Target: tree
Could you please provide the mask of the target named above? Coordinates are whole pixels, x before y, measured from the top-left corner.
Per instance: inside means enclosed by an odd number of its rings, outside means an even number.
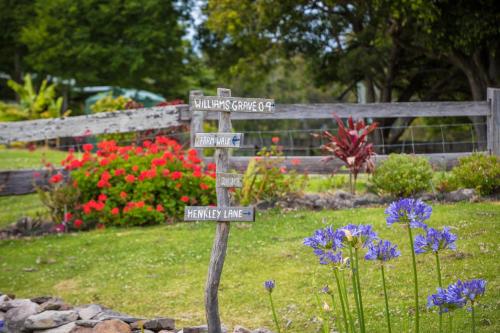
[[[185,33],[183,21],[186,17],[185,9],[171,0],[113,1],[85,0],[64,0],[40,1],[35,4],[36,18],[23,30],[22,41],[30,48],[27,60],[36,71],[66,79],[76,79],[78,85],[112,85],[156,90],[171,95],[176,95],[186,88],[183,84],[183,78],[187,73],[189,44],[182,39]]]
[[[27,48],[20,40],[22,29],[29,20],[33,17],[34,11],[34,0],[0,0],[0,25],[2,28],[2,32],[0,35],[0,71],[8,75],[17,82],[22,82],[23,73],[26,69],[26,65],[24,61],[24,56],[27,52]]]
[[[472,51],[488,54],[496,54],[497,42],[484,43],[497,37],[498,26],[497,11],[493,0],[483,1],[476,5],[464,0],[459,2],[426,0],[412,1],[396,0],[368,1],[361,0],[347,1],[297,1],[287,0],[275,2],[240,0],[209,0],[205,10],[207,19],[200,31],[203,49],[211,59],[211,63],[220,71],[231,74],[244,72],[245,68],[252,67],[251,74],[258,79],[257,69],[266,74],[276,61],[277,55],[287,58],[299,53],[307,60],[318,85],[330,85],[334,81],[354,90],[356,83],[362,82],[365,87],[365,102],[383,102],[421,100],[459,99],[470,96],[472,89],[463,84],[469,75],[456,62],[435,54],[435,50],[451,49],[448,45],[452,44],[467,55]],[[381,133],[387,144],[396,141],[403,131],[397,128],[389,128],[397,122],[402,125],[409,124],[413,118],[397,119],[376,119],[382,128]],[[440,36],[448,41],[439,48],[435,44],[432,36]],[[486,23],[475,24],[486,10]],[[467,23],[466,27],[456,28],[464,19]]]

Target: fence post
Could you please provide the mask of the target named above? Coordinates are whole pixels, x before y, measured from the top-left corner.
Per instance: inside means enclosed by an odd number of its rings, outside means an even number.
[[[198,111],[193,111],[192,112],[190,108],[190,117],[191,115],[190,124],[190,148],[197,150],[198,156],[203,157],[203,148],[194,148],[195,139],[196,133],[200,133],[204,132],[203,129],[203,124],[206,112]],[[203,92],[200,90],[194,90],[190,92],[190,96],[203,96]]]
[[[487,148],[490,153],[494,155],[500,156],[500,88],[487,88],[487,99],[490,104],[490,113],[487,117]]]

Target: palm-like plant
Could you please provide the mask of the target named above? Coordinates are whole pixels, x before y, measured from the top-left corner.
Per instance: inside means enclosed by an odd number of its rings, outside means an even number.
[[[63,97],[56,98],[56,84],[48,84],[47,80],[43,80],[38,92],[34,88],[31,76],[29,73],[24,76],[24,83],[20,84],[12,80],[8,80],[8,86],[18,94],[20,102],[21,109],[16,115],[19,119],[27,120],[45,118],[54,118],[68,115],[71,111],[67,111],[62,115],[61,110],[63,101]]]
[[[355,187],[358,174],[364,167],[367,173],[373,172],[374,168],[374,163],[371,157],[375,154],[373,144],[367,141],[367,136],[377,128],[377,122],[370,125],[366,125],[363,119],[353,121],[352,117],[348,117],[348,126],[346,127],[341,119],[336,115],[334,115],[338,125],[338,134],[334,135],[327,131],[324,131],[323,136],[330,141],[322,146],[324,150],[333,155],[324,159],[327,161],[337,158],[343,161],[350,173],[350,183],[351,193],[355,194]]]

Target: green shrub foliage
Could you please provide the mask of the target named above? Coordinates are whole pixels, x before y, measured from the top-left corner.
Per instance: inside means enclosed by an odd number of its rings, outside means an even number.
[[[432,168],[428,160],[424,158],[411,155],[401,154],[391,154],[386,161],[382,162],[376,169],[373,175],[373,182],[377,191],[386,194],[398,197],[408,197],[429,189],[431,185],[433,174]]]
[[[452,176],[462,188],[474,188],[482,195],[488,195],[500,191],[500,159],[496,155],[488,156],[484,154],[476,153],[473,155],[461,158],[458,165],[452,170]]]

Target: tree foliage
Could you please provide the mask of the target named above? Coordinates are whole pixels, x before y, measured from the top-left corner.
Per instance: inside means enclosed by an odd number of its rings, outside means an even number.
[[[121,1],[75,0],[55,0],[53,1],[37,1],[35,6],[36,16],[23,30],[21,38],[30,50],[26,60],[39,72],[67,79],[76,79],[78,85],[106,85],[127,86],[155,90],[172,94],[182,87],[182,78],[186,73],[189,45],[182,40],[186,29],[183,25],[184,11],[172,1],[168,0]]]

